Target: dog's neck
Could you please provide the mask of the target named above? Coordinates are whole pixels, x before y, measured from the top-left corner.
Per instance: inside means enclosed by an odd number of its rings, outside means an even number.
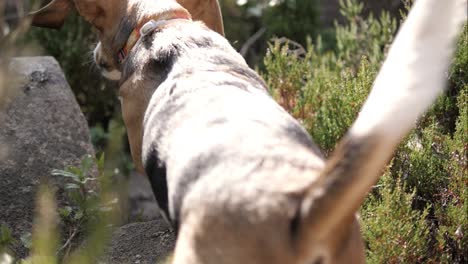
[[[170,11],[144,19],[138,23],[136,27],[132,31],[123,47],[117,52],[118,63],[122,64],[132,49],[141,37],[167,24],[168,21],[178,19],[182,19],[191,20],[191,16],[188,12],[181,10],[174,11]]]
[[[122,75],[120,80],[120,84],[125,83],[132,75],[137,74],[139,80],[143,76],[165,75],[169,72],[175,73],[178,72],[194,72],[213,71],[226,72],[226,69],[235,67],[240,70],[235,72],[242,72],[241,77],[255,75],[257,80],[257,74],[247,74],[244,70],[252,72],[243,58],[230,44],[224,37],[206,27],[202,22],[183,19],[173,19],[167,24],[151,32],[153,33],[140,38],[126,59],[121,65],[121,69]],[[171,68],[177,60],[177,69]],[[260,79],[255,82],[264,83]]]

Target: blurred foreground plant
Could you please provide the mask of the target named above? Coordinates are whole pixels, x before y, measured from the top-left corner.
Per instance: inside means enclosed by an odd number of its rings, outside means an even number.
[[[78,264],[98,262],[104,251],[114,226],[118,223],[118,218],[117,194],[111,190],[109,175],[104,172],[104,154],[97,159],[86,155],[79,167],[70,167],[65,170],[54,170],[52,175],[67,178],[70,182],[64,185],[65,193],[70,199],[70,204],[57,207],[52,189],[45,185],[40,188],[38,194],[37,214],[34,223],[32,237],[31,253],[29,257],[23,260],[17,260],[18,263],[44,264],[65,263],[74,263]],[[65,230],[65,235],[60,239],[59,230]],[[97,177],[93,176],[93,166],[98,172]]]
[[[69,204],[61,204],[57,207],[54,196],[55,189],[45,185],[39,188],[37,199],[37,210],[32,233],[26,233],[19,238],[13,237],[10,228],[0,223],[0,264],[19,263],[49,264],[58,263],[96,263],[103,252],[112,230],[118,220],[117,194],[113,190],[113,171],[104,166],[104,154],[97,159],[87,155],[78,167],[71,167],[64,170],[54,170],[53,174],[68,180],[64,187],[63,194],[68,197]],[[29,28],[29,21],[18,14],[18,22],[14,28],[10,24],[8,30],[4,30],[5,26],[4,7],[5,1],[1,0],[0,5],[0,110],[1,112],[14,91],[6,88],[15,87],[8,71],[8,60],[15,56],[38,54],[34,44],[24,40],[24,34]],[[26,247],[31,249],[29,257],[15,260],[15,252],[10,250],[10,246],[17,243],[22,243]],[[7,149],[6,142],[0,142],[0,159],[4,157]],[[21,9],[22,15],[28,12]],[[116,164],[107,164],[109,168]],[[59,232],[64,231],[63,237]],[[111,152],[109,156],[116,156]],[[2,116],[0,113],[0,125]]]
[[[99,188],[95,181],[99,180],[103,182],[105,177],[104,172],[104,154],[96,159],[88,155],[84,157],[79,167],[72,166],[64,170],[53,170],[52,175],[66,178],[69,181],[64,186],[65,193],[68,198],[69,204],[57,209],[67,230],[67,241],[60,247],[59,251],[63,250],[67,256],[76,236],[86,232],[87,226],[96,224],[99,220],[100,214],[111,211],[113,206],[117,203],[117,200],[111,201],[107,201],[111,204],[102,204]],[[97,166],[98,173],[97,177],[93,175],[93,165]]]

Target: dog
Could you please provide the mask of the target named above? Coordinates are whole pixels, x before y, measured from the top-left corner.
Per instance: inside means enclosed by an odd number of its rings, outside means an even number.
[[[402,138],[414,126],[414,122],[436,98],[444,86],[444,73],[448,68],[457,34],[466,18],[466,0],[418,0],[397,36],[368,98],[355,122],[329,159],[325,159],[302,126],[270,97],[264,81],[252,70],[221,34],[219,6],[215,0],[198,1],[151,0],[55,0],[32,15],[32,24],[40,26],[59,27],[70,10],[74,9],[98,30],[100,43],[95,52],[96,62],[104,68],[117,71],[112,78],[119,79],[123,118],[126,125],[133,158],[137,168],[148,175],[159,206],[178,232],[173,264],[235,264],[271,263],[275,264],[365,263],[365,251],[355,214],[364,199]],[[190,9],[195,6],[204,6],[200,10],[209,14],[209,19],[197,19],[198,13]]]

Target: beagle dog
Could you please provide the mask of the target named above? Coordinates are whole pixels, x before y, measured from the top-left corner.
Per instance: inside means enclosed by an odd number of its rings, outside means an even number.
[[[415,121],[430,105],[444,87],[444,73],[448,68],[457,34],[465,19],[466,0],[418,0],[397,36],[373,88],[356,121],[329,159],[325,159],[304,128],[270,97],[264,81],[251,69],[223,36],[219,6],[216,0],[115,0],[55,0],[32,15],[33,25],[59,27],[73,8],[99,31],[100,44],[96,50],[96,59],[112,78],[119,79],[123,115],[135,165],[149,177],[159,205],[178,234],[173,264],[243,264],[266,263],[276,264],[365,263],[365,251],[355,214],[403,136],[413,127]]]

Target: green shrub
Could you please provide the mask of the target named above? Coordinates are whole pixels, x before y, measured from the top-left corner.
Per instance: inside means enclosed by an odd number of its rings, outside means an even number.
[[[384,179],[389,175],[383,177],[379,197],[375,196],[370,196],[366,204],[361,211],[362,223],[362,232],[367,245],[367,263],[420,263],[429,261],[427,255],[429,247],[430,235],[430,230],[425,219],[428,213],[427,209],[421,211],[413,210],[411,206],[415,193],[406,193],[400,184],[393,185]]]
[[[286,37],[299,43],[305,46],[307,36],[315,36],[320,29],[318,20],[319,16],[317,0],[221,0],[226,37],[231,41],[233,46],[238,50],[242,52],[249,65],[262,67],[262,63],[263,57],[267,48],[266,40],[276,37]]]
[[[324,49],[320,36],[314,46],[309,42],[306,54],[301,57],[294,52],[290,52],[289,45],[278,43],[272,44],[264,60],[266,71],[263,75],[267,82],[271,92],[277,101],[303,123],[320,146],[326,151],[330,151],[351,125],[368,93],[384,55],[384,51],[392,39],[397,23],[384,11],[378,20],[371,17],[365,19],[360,16],[362,6],[353,1],[342,2],[342,12],[348,24],[342,25],[335,24],[335,38],[337,42],[337,49],[332,51]]]
[[[317,0],[283,0],[278,2],[278,4],[265,8],[264,14],[261,17],[262,24],[267,30],[267,40],[274,36],[288,38],[303,44],[304,46],[306,43],[306,36],[315,36],[319,29],[318,24],[318,19]]]
[[[448,173],[447,176],[451,178],[448,186],[441,191],[438,196],[439,200],[436,204],[436,209],[435,214],[438,225],[437,236],[437,244],[436,248],[441,255],[441,260],[445,263],[466,263],[468,260],[468,201],[468,122],[468,89],[467,78],[462,79],[457,79],[461,82],[454,81],[459,85],[463,85],[459,95],[457,104],[459,111],[459,115],[456,121],[456,127],[453,137],[447,141],[448,149],[447,153],[449,158],[445,164],[445,168]],[[467,27],[465,25],[465,37],[462,37],[460,43],[466,43],[459,51],[467,49],[466,42]],[[455,68],[463,66],[466,74],[466,64],[462,65],[455,63],[452,71],[463,71]],[[458,57],[455,61],[460,60]]]
[[[449,75],[447,91],[419,121],[416,127],[399,146],[383,180],[373,191],[361,209],[364,235],[368,249],[367,254],[370,263],[466,263],[468,254],[468,207],[466,202],[468,193],[468,146],[468,29],[465,25]],[[335,23],[333,34],[336,43],[329,46],[335,49],[326,49],[320,37],[308,43],[306,50],[301,51],[294,43],[276,42],[271,44],[266,56],[264,77],[274,98],[305,126],[316,141],[327,154],[350,127],[367,95],[395,32],[397,22],[385,12],[375,18],[372,14],[366,18],[361,16],[362,6],[355,1],[341,1],[341,7],[346,23],[342,25]]]
[[[14,237],[13,237],[11,229],[6,225],[6,224],[2,223],[0,225],[0,256],[3,252],[8,251],[9,251],[9,249],[15,241]]]

